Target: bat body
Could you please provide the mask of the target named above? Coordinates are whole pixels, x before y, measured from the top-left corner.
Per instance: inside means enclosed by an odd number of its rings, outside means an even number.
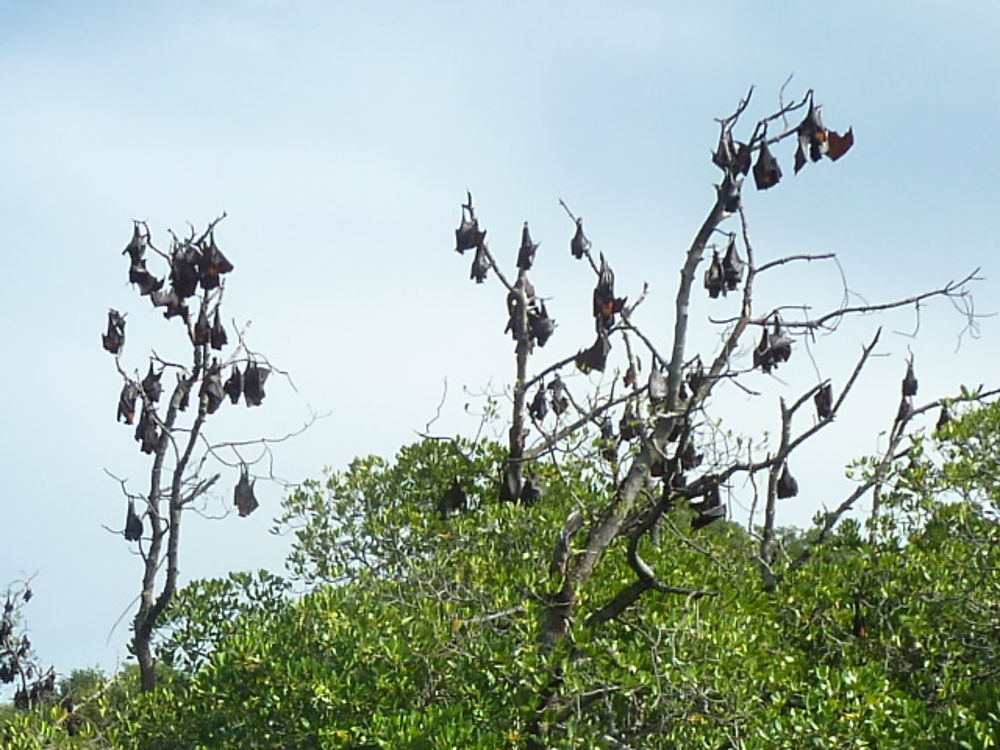
[[[528,323],[529,335],[539,347],[543,347],[553,333],[556,325],[555,321],[548,314],[544,301],[538,306],[532,305],[528,311]]]
[[[241,475],[234,490],[234,504],[238,510],[239,517],[247,517],[260,506],[255,496],[254,490],[255,480],[252,483],[249,479],[247,467],[244,464],[241,468]]]
[[[127,541],[138,541],[142,538],[143,528],[141,519],[135,512],[133,499],[129,498],[128,503],[124,532],[124,536]]]
[[[710,298],[717,299],[724,288],[724,274],[722,262],[717,251],[713,251],[713,258],[704,276],[704,285],[709,294]]]
[[[204,304],[200,306],[199,314],[192,331],[192,342],[197,346],[205,345],[209,343],[211,336],[211,328],[207,316]]]
[[[610,340],[604,330],[599,330],[596,341],[590,348],[580,351],[575,359],[575,364],[582,372],[587,373],[593,370],[603,372],[606,365],[607,356],[611,348]]]
[[[124,344],[125,336],[125,319],[123,315],[116,310],[110,308],[108,315],[107,332],[102,335],[102,343],[104,348],[111,353],[116,355],[120,354]]]
[[[516,264],[519,269],[526,271],[531,269],[539,244],[532,242],[527,221],[525,222],[522,229],[522,236]]]
[[[576,218],[576,230],[570,245],[572,256],[577,259],[581,259],[590,251],[591,243],[584,233],[582,222],[582,218]]]
[[[197,259],[197,276],[203,290],[210,290],[216,288],[220,285],[220,276],[230,272],[235,268],[232,264],[217,247],[214,238],[214,233],[209,232],[207,244],[202,247]]]
[[[260,406],[265,396],[264,386],[271,371],[266,368],[261,367],[255,362],[251,361],[247,366],[243,378],[243,395],[247,406]]]
[[[162,393],[162,385],[161,381],[163,370],[159,372],[154,372],[153,363],[150,362],[149,369],[146,376],[142,380],[141,385],[143,393],[147,401],[151,403],[157,403]]]
[[[911,359],[908,365],[907,370],[901,385],[902,395],[905,397],[911,397],[917,395],[918,386],[918,382],[914,372],[913,362]]]
[[[614,294],[614,272],[607,263],[603,253],[600,256],[600,264],[598,276],[598,282],[593,293],[593,313],[595,320],[595,325],[598,331],[609,331],[614,324],[614,316],[624,308],[626,298],[616,298]]]
[[[553,411],[558,416],[565,412],[570,403],[565,385],[557,374],[554,379],[549,383],[548,388],[551,392],[551,398]]]
[[[528,477],[524,482],[521,490],[519,499],[524,504],[533,504],[542,498],[545,493],[545,487],[536,478]]]
[[[139,389],[137,385],[131,381],[126,381],[120,394],[116,421],[123,421],[130,426],[134,423],[136,408],[136,401],[139,394]]]
[[[816,409],[818,418],[823,421],[832,417],[833,396],[832,385],[828,383],[821,387],[814,397],[814,402]]]
[[[445,493],[440,500],[437,508],[442,517],[446,519],[466,509],[468,502],[467,496],[456,477],[453,481],[452,486]]]
[[[544,386],[540,385],[529,406],[529,413],[532,419],[541,422],[547,414],[548,408],[546,398],[546,390]]]
[[[232,405],[238,403],[239,398],[242,393],[244,385],[243,380],[243,376],[238,367],[234,364],[230,376],[225,383],[223,387],[224,393],[230,397]]]
[[[753,172],[756,188],[759,190],[765,190],[770,188],[779,183],[782,176],[782,172],[778,163],[768,147],[766,140],[766,131],[765,133],[765,139],[762,144],[759,153],[757,162],[753,168]]]
[[[223,401],[225,396],[221,380],[221,367],[216,359],[207,370],[203,379],[201,389],[199,394],[207,414],[212,414],[217,410]]]
[[[799,490],[797,480],[791,475],[786,462],[777,482],[777,497],[780,499],[785,499],[797,496]]]
[[[150,454],[154,453],[158,447],[160,435],[156,425],[155,413],[149,406],[144,406],[136,429],[135,436],[136,441],[140,442],[140,448],[143,453]]]
[[[481,243],[476,246],[473,260],[470,272],[470,279],[475,280],[476,283],[480,284],[484,282],[487,276],[490,266],[489,260],[486,251],[485,243]]]
[[[228,342],[228,337],[224,328],[221,323],[219,306],[216,305],[213,322],[210,332],[210,343],[212,348],[216,350],[221,350]]]
[[[722,265],[724,287],[723,288],[723,295],[728,291],[736,291],[739,285],[742,281],[745,265],[737,250],[736,246],[735,235],[730,235],[730,239]]]

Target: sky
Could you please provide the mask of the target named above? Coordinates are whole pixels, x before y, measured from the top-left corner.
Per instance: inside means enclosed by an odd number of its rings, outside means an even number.
[[[756,394],[721,388],[711,408],[726,430],[776,434],[778,398],[793,398],[823,377],[843,384],[864,342],[884,326],[876,356],[837,423],[800,455],[800,497],[781,506],[781,522],[801,524],[845,495],[844,464],[885,444],[907,355],[914,355],[924,399],[954,394],[960,384],[997,384],[1000,276],[993,216],[999,191],[990,164],[992,126],[1000,120],[999,6],[994,1],[942,3],[907,0],[799,4],[644,2],[349,2],[237,0],[103,1],[0,0],[0,321],[8,348],[0,382],[0,584],[32,576],[35,597],[24,611],[40,659],[60,670],[123,665],[141,565],[120,535],[125,500],[110,473],[140,488],[145,464],[129,429],[113,421],[121,379],[99,341],[109,306],[129,313],[124,368],[145,371],[149,347],[183,356],[179,334],[129,288],[123,250],[135,218],[147,221],[156,242],[227,213],[215,237],[236,268],[227,281],[226,314],[248,328],[248,343],[292,377],[271,379],[263,408],[225,408],[208,427],[213,440],[286,435],[321,414],[305,433],[274,448],[274,473],[293,483],[364,454],[390,455],[442,412],[430,431],[445,435],[474,433],[483,392],[509,385],[513,366],[502,291],[468,281],[470,256],[456,256],[453,235],[466,189],[472,190],[491,248],[510,270],[526,219],[540,247],[532,278],[560,327],[533,364],[540,366],[591,344],[591,272],[567,252],[573,226],[557,202],[566,199],[616,272],[619,293],[635,298],[646,281],[651,292],[635,319],[654,340],[668,347],[679,261],[711,205],[719,172],[709,161],[722,117],[755,85],[746,126],[775,108],[784,81],[787,101],[814,89],[829,128],[854,128],[856,147],[836,164],[824,161],[791,176],[791,145],[778,150],[787,178],[765,194],[748,190],[745,201],[757,257],[834,252],[840,263],[791,266],[757,286],[758,310],[785,304],[821,311],[837,307],[845,278],[854,298],[876,303],[935,288],[980,268],[974,292],[979,337],[948,301],[847,322],[833,335],[796,343],[796,356],[771,378],[754,372],[746,381]],[[180,571],[184,581],[248,568],[281,571],[289,539],[269,534],[285,488],[258,481],[261,508],[251,518],[187,519]],[[709,357],[721,334],[707,319],[734,314],[735,298],[711,304],[698,293],[692,304],[692,350]],[[225,514],[237,475],[225,466],[219,490],[207,502],[206,515]],[[745,514],[745,487],[732,488],[732,511]],[[577,374],[570,386],[585,393],[588,379]]]

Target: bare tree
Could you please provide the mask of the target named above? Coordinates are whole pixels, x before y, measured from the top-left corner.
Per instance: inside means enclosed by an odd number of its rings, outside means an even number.
[[[776,555],[777,500],[798,494],[798,484],[790,468],[794,452],[832,423],[878,344],[878,333],[864,346],[852,371],[837,390],[830,379],[821,380],[789,404],[781,400],[776,444],[754,445],[741,457],[713,446],[705,409],[717,385],[725,381],[752,392],[742,381],[753,370],[770,373],[791,358],[803,338],[833,332],[846,317],[920,305],[933,297],[948,298],[976,325],[967,288],[976,273],[910,297],[877,304],[849,305],[846,287],[843,304],[822,314],[787,306],[759,311],[753,301],[757,277],[792,263],[830,260],[834,256],[801,254],[767,260],[756,257],[741,193],[750,173],[758,191],[776,186],[784,175],[773,150],[786,141],[795,143],[794,172],[825,158],[836,161],[853,146],[853,131],[842,134],[825,127],[812,91],[757,120],[745,141],[737,140],[733,131],[741,125],[751,100],[752,89],[731,114],[717,121],[721,132],[712,160],[722,173],[713,200],[683,259],[675,300],[672,338],[643,331],[633,319],[646,296],[646,287],[632,304],[617,295],[609,258],[595,253],[579,218],[561,201],[575,228],[569,247],[574,258],[587,260],[597,279],[592,298],[596,340],[529,375],[530,357],[555,330],[542,297],[528,277],[536,249],[525,223],[514,282],[505,277],[489,248],[470,196],[463,205],[455,250],[475,250],[470,277],[481,284],[492,273],[507,292],[508,328],[515,342],[515,374],[507,461],[500,471],[501,500],[534,500],[541,491],[530,479],[532,461],[586,448],[588,430],[597,430],[595,465],[603,460],[611,489],[601,506],[574,511],[556,537],[552,568],[559,585],[548,597],[539,629],[543,647],[550,650],[562,643],[578,618],[595,627],[619,616],[649,592],[699,597],[714,593],[675,586],[640,556],[641,540],[658,535],[664,523],[681,539],[727,516],[721,494],[737,475],[764,478],[751,511],[750,530],[757,535],[757,559],[764,588],[774,589],[782,576],[806,563],[811,548],[780,569]],[[911,363],[902,385],[902,397],[885,454],[873,474],[830,513],[811,545],[822,544],[837,521],[873,487],[902,449],[912,417],[944,403],[939,400],[914,408],[916,385]],[[738,316],[714,322],[722,329],[719,348],[705,356],[689,353],[690,304],[703,262],[703,285],[710,298],[734,294],[741,299]],[[622,539],[635,578],[609,599],[581,612],[581,596],[611,546]],[[544,728],[588,704],[584,696],[560,695],[560,675],[555,672],[540,693],[533,735],[543,739]],[[622,343],[626,361],[603,390],[574,394],[561,374],[567,368],[605,372],[613,341]],[[795,417],[812,401],[817,417],[808,427],[796,429]],[[691,509],[689,531],[669,517],[673,508]],[[739,345],[751,338],[751,363],[739,351]],[[721,229],[726,219],[737,224],[734,230]],[[641,375],[643,360],[649,362],[649,373]],[[529,442],[529,425],[537,437]]]

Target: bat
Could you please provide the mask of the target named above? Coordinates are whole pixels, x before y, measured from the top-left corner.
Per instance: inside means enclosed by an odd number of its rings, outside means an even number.
[[[731,234],[724,259],[722,265],[724,286],[723,289],[723,295],[728,291],[736,291],[739,285],[742,281],[745,264],[739,255],[736,246],[735,234]]]
[[[133,381],[126,381],[120,394],[116,421],[124,421],[128,426],[134,423],[136,408],[136,402],[139,392],[138,386]]]
[[[270,373],[269,369],[258,366],[256,362],[251,361],[247,366],[244,375],[243,391],[245,402],[248,407],[255,406],[260,406],[265,396],[264,386]]]
[[[942,405],[938,419],[935,426],[935,430],[941,430],[953,420],[947,405]]]
[[[799,490],[797,480],[791,475],[786,461],[783,467],[782,472],[777,482],[777,497],[780,499],[785,499],[797,496]]]
[[[572,539],[581,530],[584,520],[580,509],[575,509],[567,519],[559,533],[550,563],[550,576],[562,578],[565,574],[570,556]]]
[[[551,392],[552,408],[556,416],[560,416],[569,406],[569,400],[565,385],[557,374],[554,379],[549,383],[548,388]]]
[[[829,131],[827,140],[828,146],[826,154],[832,161],[835,161],[845,154],[854,144],[853,128],[851,128],[842,136],[834,131]]]
[[[468,502],[468,498],[457,479],[455,478],[451,487],[444,494],[438,502],[437,509],[440,513],[442,518],[446,519],[466,509]]]
[[[160,290],[164,284],[164,280],[155,277],[147,270],[144,259],[137,260],[133,259],[130,266],[129,275],[129,281],[138,285],[141,296],[145,296]]]
[[[239,366],[233,365],[231,374],[223,386],[223,392],[230,397],[232,405],[238,403],[239,398],[242,393],[244,385],[243,380],[243,376],[238,367]]]
[[[735,175],[745,175],[750,171],[752,156],[751,150],[747,144],[733,141],[730,131],[726,128],[722,131],[716,152],[712,156],[713,163],[725,172]]]
[[[139,222],[134,222],[133,235],[129,243],[123,251],[122,255],[128,254],[133,265],[143,262],[148,241],[147,238],[141,231]]]
[[[519,498],[522,504],[533,504],[545,496],[545,486],[533,477],[529,477],[524,481]]]
[[[610,419],[606,415],[601,418],[599,425],[600,438],[603,445],[601,452],[602,457],[609,462],[614,461],[618,458],[613,425]]]
[[[529,230],[528,223],[525,222],[522,229],[522,236],[516,264],[517,268],[526,271],[531,269],[539,243],[533,243]]]
[[[175,244],[172,254],[171,261],[170,278],[173,291],[179,300],[183,300],[195,294],[199,279],[199,272],[198,268],[201,262],[201,255],[196,248],[187,241],[182,244]]]
[[[703,501],[691,506],[697,513],[702,514],[722,505],[721,495],[717,481],[714,478],[706,477],[695,482],[698,488],[704,487]]]
[[[221,380],[221,367],[217,359],[213,359],[212,365],[208,367],[204,376],[199,394],[205,413],[210,414],[214,413],[219,407],[223,401],[225,396]]]
[[[578,353],[575,359],[575,364],[585,375],[593,370],[603,372],[606,365],[607,356],[611,348],[610,340],[604,330],[599,329],[596,341],[591,347]]]
[[[204,304],[202,304],[199,311],[199,315],[191,333],[192,341],[196,346],[208,345],[211,337],[211,328],[209,324]]]
[[[542,421],[546,415],[548,408],[545,396],[547,391],[541,384],[536,393],[529,406],[529,413],[532,418],[537,421]]]
[[[252,483],[249,479],[248,472],[246,465],[241,465],[241,473],[240,478],[234,490],[234,504],[238,510],[239,517],[248,517],[259,505],[254,493],[255,479]]]
[[[183,378],[178,377],[178,384],[174,394],[179,393],[178,410],[184,411],[189,407],[190,397],[191,383]]]
[[[667,381],[662,372],[656,364],[655,358],[651,358],[651,369],[648,380],[648,388],[650,400],[654,403],[659,403],[665,400],[668,394],[668,386]]]
[[[147,402],[155,403],[158,402],[163,390],[161,381],[163,370],[161,369],[159,373],[154,373],[153,364],[151,361],[146,375],[141,382],[141,386]]]
[[[724,277],[722,262],[717,251],[713,251],[713,258],[709,266],[704,275],[704,286],[712,299],[718,298],[719,294],[723,291]]]
[[[539,306],[530,306],[528,312],[528,322],[529,336],[534,339],[539,347],[544,347],[545,343],[549,340],[556,326],[554,319],[550,318],[543,301]]]
[[[759,190],[765,190],[770,188],[779,183],[782,176],[782,172],[778,163],[768,147],[766,140],[766,131],[765,131],[757,161],[753,168],[753,174],[756,187]]]
[[[809,109],[804,119],[797,128],[798,146],[795,156],[795,170],[796,174],[807,162],[807,155],[814,162],[819,161],[825,153],[833,162],[840,158],[852,147],[854,142],[853,129],[849,129],[843,136],[835,131],[829,131],[823,124],[818,109],[810,96]]]
[[[598,275],[598,282],[593,293],[593,314],[595,318],[595,324],[598,331],[608,331],[614,324],[614,315],[623,309],[627,298],[615,298],[614,293],[614,272],[607,263],[603,253],[600,256],[600,265]]]
[[[135,440],[140,442],[140,448],[143,453],[150,454],[154,453],[158,446],[160,436],[156,425],[155,412],[149,406],[144,406],[135,433]]]
[[[179,316],[183,319],[186,326],[189,322],[189,310],[185,302],[172,290],[168,292],[155,291],[151,293],[150,298],[154,307],[166,307],[163,318],[168,319]]]
[[[907,370],[901,384],[902,394],[905,397],[911,397],[917,395],[918,385],[918,381],[914,374],[913,360],[911,359],[908,364]]]
[[[485,243],[479,243],[475,249],[476,251],[473,260],[470,273],[470,279],[475,280],[477,284],[483,283],[487,276],[490,266],[489,260],[486,251],[486,247]]]
[[[725,506],[720,505],[695,516],[691,521],[691,530],[695,531],[705,527],[718,520],[725,517],[726,513]]]
[[[143,527],[141,519],[135,512],[134,506],[134,502],[130,497],[128,504],[124,532],[124,536],[127,541],[139,541],[143,533]]]
[[[102,339],[103,347],[109,352],[116,355],[120,354],[124,344],[125,336],[125,317],[115,309],[108,310],[108,317],[107,332],[102,335]]]
[[[502,476],[500,482],[499,498],[501,502],[511,502],[519,498],[521,493],[521,486],[513,463],[508,462],[501,471]]]
[[[773,327],[773,332],[769,335],[765,324],[763,328],[761,340],[753,353],[753,359],[754,367],[760,367],[764,373],[769,373],[781,363],[790,359],[792,340],[782,329],[779,317],[775,315]]]
[[[814,397],[814,402],[816,409],[818,418],[823,421],[832,417],[833,393],[831,384],[827,383],[821,387]]]
[[[217,247],[214,238],[214,233],[210,231],[207,243],[201,249],[197,265],[198,276],[202,289],[207,291],[218,287],[220,283],[220,276],[230,272],[235,268],[232,264]]]
[[[638,430],[639,422],[637,418],[632,404],[628,403],[625,408],[623,415],[619,423],[619,435],[623,441],[629,442],[635,439],[638,435]]]
[[[471,198],[471,194],[468,194],[468,203],[462,205],[462,215],[459,228],[455,230],[456,242],[456,251],[464,255],[464,250],[477,248],[484,240],[486,232],[479,229],[478,222],[474,215]]]
[[[702,362],[699,355],[696,355],[692,363],[689,364],[688,370],[685,376],[685,380],[688,386],[691,390],[692,394],[696,394],[705,380],[704,370]]]
[[[686,471],[693,469],[702,463],[703,459],[703,454],[696,453],[692,440],[687,440],[679,454],[680,463],[682,468]]]
[[[228,342],[228,337],[224,328],[221,323],[219,306],[216,305],[213,322],[210,333],[210,343],[212,348],[216,350],[221,350]]]
[[[592,244],[584,233],[583,229],[582,218],[576,218],[576,230],[571,242],[571,254],[576,259],[580,259],[590,252]]]
[[[524,318],[521,313],[521,303],[520,296],[514,291],[508,293],[506,300],[509,315],[507,325],[504,332],[510,332],[514,340],[518,341],[522,339],[525,333],[524,328],[525,323]]]
[[[722,183],[717,188],[718,200],[721,202],[724,215],[731,215],[739,211],[741,204],[741,195],[742,179],[736,179],[727,171]]]

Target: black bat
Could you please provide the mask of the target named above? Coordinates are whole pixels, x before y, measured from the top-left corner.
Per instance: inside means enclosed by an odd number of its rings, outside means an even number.
[[[514,341],[519,341],[523,337],[525,332],[524,328],[525,322],[524,317],[521,312],[521,300],[520,295],[513,291],[508,293],[506,300],[508,312],[508,321],[504,332],[510,332]]]
[[[473,260],[470,272],[470,279],[474,280],[479,284],[483,283],[487,277],[490,266],[489,260],[486,253],[486,247],[484,243],[480,243],[475,249],[476,251]]]
[[[918,386],[918,382],[914,372],[913,362],[911,358],[908,364],[907,370],[901,385],[902,395],[905,397],[911,397],[917,395]]]
[[[143,453],[150,454],[154,453],[158,447],[160,436],[156,423],[155,412],[150,407],[144,406],[142,410],[135,434],[135,439],[140,442],[140,448]]]
[[[702,502],[694,504],[691,507],[700,514],[704,514],[722,505],[720,490],[717,481],[713,478],[704,478],[697,481],[704,487],[704,493]]]
[[[754,367],[759,366],[764,373],[769,373],[781,363],[790,359],[792,340],[783,330],[779,318],[775,315],[773,327],[773,332],[769,335],[765,324],[761,340],[753,354]]]
[[[524,481],[519,498],[521,503],[530,505],[535,503],[545,495],[545,487],[537,478],[529,477]]]
[[[248,407],[253,406],[260,406],[265,396],[264,386],[270,373],[269,369],[258,366],[256,362],[251,362],[247,365],[244,375],[244,384],[243,391],[245,402]]]
[[[143,533],[143,527],[141,519],[135,512],[134,506],[134,502],[130,497],[128,504],[124,532],[124,536],[127,541],[139,541]]]
[[[123,251],[123,255],[128,254],[133,265],[143,262],[148,242],[147,237],[140,231],[140,222],[134,222],[133,235],[129,243]]]
[[[153,363],[150,362],[149,369],[146,375],[141,382],[141,387],[147,401],[153,403],[158,402],[163,390],[161,381],[163,370],[159,372],[154,372]]]
[[[136,408],[136,402],[139,392],[138,386],[133,381],[126,381],[120,394],[116,421],[123,421],[130,426],[134,423]]]
[[[541,302],[539,306],[532,305],[528,311],[528,325],[530,338],[533,338],[539,347],[543,347],[549,339],[554,331],[556,324],[554,320],[548,314],[544,302]]]
[[[574,258],[579,259],[583,258],[589,251],[592,245],[590,241],[583,232],[582,218],[576,218],[576,230],[571,242],[571,253]]]
[[[455,230],[456,242],[456,251],[464,254],[464,250],[477,248],[484,240],[487,231],[480,231],[472,206],[471,194],[468,194],[468,203],[462,205],[462,215],[459,228]]]
[[[691,530],[695,531],[705,527],[716,521],[725,517],[726,513],[726,508],[722,504],[696,516],[691,520]]]
[[[223,401],[225,396],[221,380],[221,367],[217,359],[214,359],[212,363],[207,369],[203,379],[199,395],[204,406],[205,413],[210,414],[214,413],[219,407]]]
[[[632,403],[628,403],[625,408],[623,415],[619,423],[619,435],[623,441],[629,442],[635,439],[638,435],[639,420],[637,418]]]
[[[746,175],[751,168],[752,152],[747,144],[733,141],[731,133],[728,129],[723,129],[716,152],[712,156],[713,163],[725,172],[735,175],[741,174]]]
[[[189,310],[185,302],[172,290],[167,292],[156,291],[151,294],[150,298],[154,307],[165,307],[164,318],[169,319],[179,316],[182,318],[186,326],[189,322]]]
[[[446,519],[466,509],[468,503],[468,499],[467,495],[456,478],[455,478],[451,487],[444,494],[438,502],[437,509],[441,516]]]
[[[718,297],[724,288],[724,274],[722,262],[717,251],[713,251],[713,257],[711,262],[704,275],[704,287],[708,291],[710,298],[714,299]]]
[[[941,430],[953,420],[947,405],[942,405],[938,419],[935,426],[935,430]]]
[[[727,216],[735,213],[740,210],[741,202],[741,195],[742,179],[736,179],[727,171],[722,183],[717,187],[718,199],[721,201],[723,212]]]
[[[535,421],[542,421],[547,413],[548,407],[546,399],[546,390],[544,386],[540,385],[536,393],[529,406],[529,414]]]
[[[518,499],[521,493],[521,488],[515,467],[510,461],[502,469],[501,474],[499,494],[499,498],[501,502],[512,502]]]
[[[107,332],[102,335],[102,340],[103,346],[106,350],[115,355],[120,354],[124,344],[125,336],[125,319],[123,315],[116,310],[110,309],[108,313],[108,319]]]
[[[516,267],[525,271],[530,270],[533,264],[536,252],[540,244],[532,242],[527,221],[523,224],[521,243],[518,253]]]
[[[614,272],[607,263],[603,253],[600,256],[600,264],[598,276],[598,282],[593,293],[593,313],[597,330],[609,331],[614,324],[614,316],[623,309],[627,298],[615,298],[614,293]]]
[[[615,461],[618,457],[617,446],[615,439],[614,428],[611,419],[606,415],[601,418],[599,423],[600,437],[603,446],[601,450],[601,454],[604,459],[608,461]]]
[[[232,405],[238,403],[239,398],[243,391],[244,384],[243,379],[243,375],[235,364],[232,368],[231,374],[223,386],[224,393],[230,397]]]
[[[202,289],[207,290],[213,289],[219,286],[221,275],[231,272],[235,268],[217,247],[214,238],[214,233],[210,232],[208,237],[207,244],[203,246],[197,263],[198,276]]]
[[[566,411],[570,403],[565,385],[557,374],[554,379],[549,383],[548,388],[551,392],[552,408],[555,414],[559,416]]]
[[[575,359],[575,365],[585,374],[595,370],[603,372],[606,365],[607,356],[611,348],[610,340],[604,330],[599,330],[596,341],[589,349],[579,351]]]
[[[179,300],[183,300],[195,294],[199,279],[199,272],[198,268],[201,262],[201,255],[196,247],[188,242],[175,245],[172,253],[171,262],[170,278],[173,291]]]
[[[254,493],[255,479],[253,483],[249,479],[247,467],[244,464],[241,468],[241,475],[234,490],[234,504],[238,510],[239,517],[248,517],[259,505]]]
[[[806,154],[814,162],[819,161],[824,154],[834,162],[847,152],[854,143],[853,130],[849,129],[842,137],[838,132],[828,130],[823,124],[818,110],[811,97],[809,108],[806,116],[797,128],[798,145],[795,157],[795,170],[796,174],[807,162]]]
[[[832,385],[827,383],[818,390],[814,397],[814,402],[816,409],[818,418],[823,421],[832,417],[833,398]]]
[[[680,463],[682,468],[686,471],[693,469],[700,465],[703,460],[703,454],[697,453],[691,440],[687,440],[679,454]]]
[[[219,306],[216,305],[213,322],[210,333],[210,343],[212,348],[216,350],[221,350],[228,342],[228,337],[224,328],[221,323]]]
[[[164,280],[154,277],[147,269],[144,260],[132,261],[129,272],[129,281],[139,286],[141,296],[145,296],[160,290],[164,284]]]
[[[199,315],[191,333],[192,341],[196,346],[208,345],[211,337],[211,329],[206,312],[204,303],[199,308]]]
[[[786,462],[777,482],[777,497],[780,499],[785,499],[797,496],[799,490],[797,480],[791,475]]]
[[[757,161],[753,168],[753,172],[756,188],[759,190],[765,190],[770,188],[779,183],[782,176],[782,172],[778,163],[768,147],[766,140],[766,130]]]
[[[742,281],[745,264],[739,255],[736,246],[735,234],[731,234],[724,259],[722,264],[724,285],[723,292],[730,291],[736,291],[739,285]]]

